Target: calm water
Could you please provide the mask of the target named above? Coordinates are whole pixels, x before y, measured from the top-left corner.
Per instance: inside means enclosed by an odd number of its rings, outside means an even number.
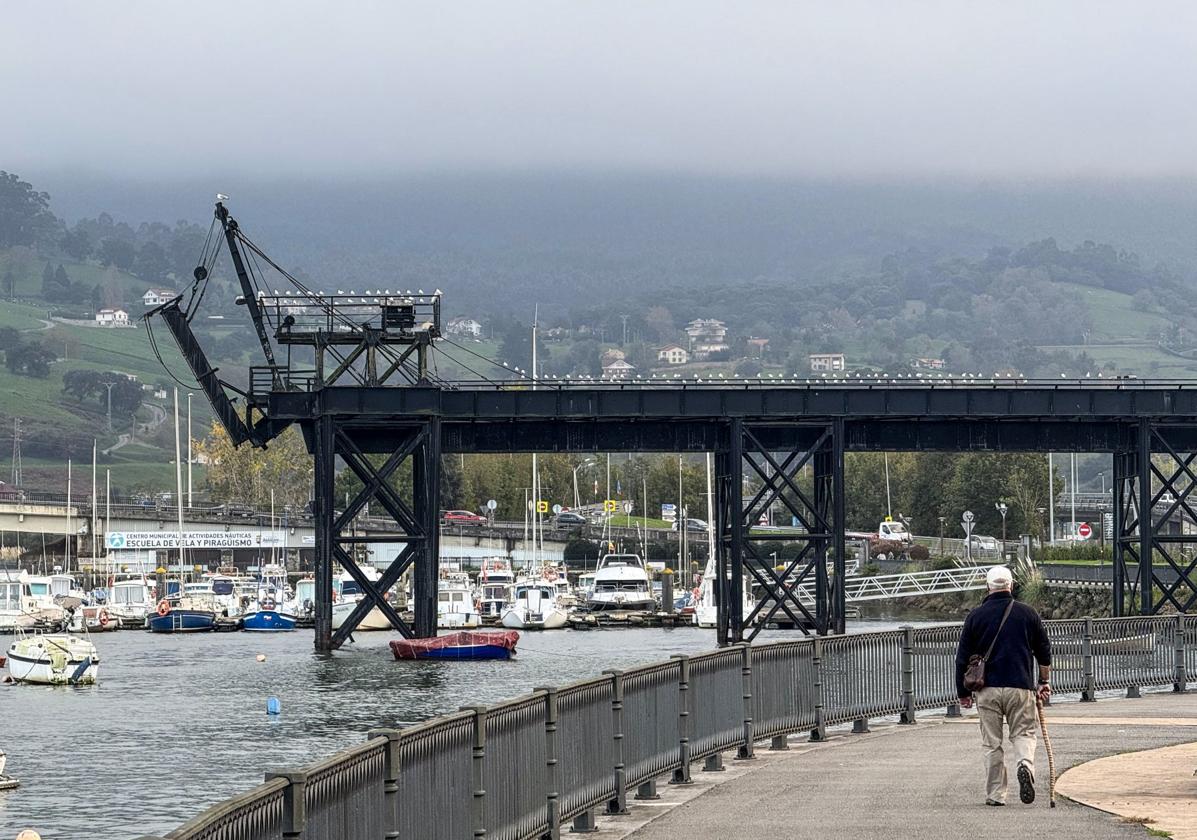
[[[564,631],[524,635],[515,661],[447,663],[394,661],[386,645],[390,633],[358,633],[358,642],[329,657],[313,653],[311,631],[277,634],[152,635],[138,630],[94,636],[102,660],[99,686],[78,688],[0,685],[0,746],[8,755],[8,774],[22,780],[20,789],[0,793],[0,840],[14,837],[22,828],[36,828],[46,840],[126,840],[144,833],[164,834],[212,803],[261,782],[265,768],[306,764],[362,739],[372,726],[400,727],[474,703],[493,703],[543,685],[598,675],[604,667],[621,667],[714,648],[714,631],[687,629]],[[283,714],[274,718],[265,714],[266,697],[278,696]],[[867,629],[891,628],[895,623],[867,622]]]

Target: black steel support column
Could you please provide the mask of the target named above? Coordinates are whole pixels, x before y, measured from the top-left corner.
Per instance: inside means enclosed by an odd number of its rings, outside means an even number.
[[[831,602],[829,587],[828,562],[828,551],[832,540],[824,538],[813,540],[816,589],[816,630],[819,635],[826,635],[831,628],[830,612]],[[832,509],[834,493],[833,482],[833,452],[826,442],[814,456],[814,489],[815,507],[819,517],[828,518]]]
[[[314,460],[314,482],[313,505],[315,549],[315,593],[314,597],[315,635],[315,650],[325,652],[332,650],[332,618],[334,526],[335,430],[333,418],[325,414],[316,420],[311,437]]]
[[[831,604],[831,631],[842,635],[846,631],[846,560],[845,521],[846,517],[845,480],[844,470],[845,450],[844,420],[840,418],[833,421],[831,432],[832,509],[831,514],[832,536],[832,548],[834,559]]]
[[[743,502],[743,425],[741,420],[736,419],[731,422],[728,456],[729,470],[727,492],[727,502],[730,515],[728,523],[730,540],[728,544],[730,581],[725,579],[723,589],[728,598],[727,612],[729,617],[728,643],[738,643],[743,640],[744,570],[744,546],[745,522]]]
[[[1152,433],[1150,421],[1142,418],[1138,424],[1137,436],[1138,524],[1139,594],[1140,614],[1149,616],[1152,612],[1152,582],[1153,538],[1155,528],[1151,487],[1151,451]]]
[[[421,445],[417,449],[413,458],[413,498],[415,513],[424,530],[425,540],[415,561],[413,586],[415,635],[420,638],[433,637],[437,635],[437,607],[439,564],[439,510],[441,459],[440,419],[432,418],[426,427]]]
[[[1135,452],[1116,452],[1113,458],[1112,492],[1113,538],[1113,616],[1119,617],[1127,614],[1126,594],[1130,588],[1133,601],[1134,590],[1127,578],[1127,555],[1135,556],[1134,547],[1127,544],[1133,538],[1136,516],[1134,511],[1135,497]]]

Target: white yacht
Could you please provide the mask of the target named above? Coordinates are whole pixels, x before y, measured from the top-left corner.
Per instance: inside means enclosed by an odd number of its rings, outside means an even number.
[[[439,629],[475,629],[481,624],[481,617],[474,601],[474,589],[467,572],[448,572],[440,578],[438,586],[438,609],[437,624]]]
[[[50,622],[61,622],[65,616],[65,611],[60,604],[55,603],[51,586],[52,578],[48,576],[32,576],[23,574],[18,578],[25,587],[24,596],[24,610],[38,620]]]
[[[568,616],[567,611],[557,603],[557,594],[554,586],[546,582],[521,582],[516,584],[514,598],[503,610],[501,622],[504,627],[521,630],[547,629],[559,629],[567,624]]]
[[[587,602],[593,592],[595,583],[595,573],[591,572],[580,574],[575,591],[575,596],[583,602]]]
[[[623,610],[630,611],[654,611],[657,603],[652,595],[648,573],[641,558],[634,554],[607,554],[601,558],[595,571],[594,588],[586,602],[591,611]]]
[[[143,576],[115,581],[110,588],[106,606],[110,616],[114,616],[125,626],[142,626],[147,616],[156,609],[156,604],[151,587]]]

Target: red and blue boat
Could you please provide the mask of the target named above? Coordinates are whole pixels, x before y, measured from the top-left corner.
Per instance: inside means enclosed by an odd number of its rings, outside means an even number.
[[[431,638],[394,640],[390,641],[390,647],[397,660],[508,660],[515,654],[520,633],[512,630],[493,632],[464,631]]]

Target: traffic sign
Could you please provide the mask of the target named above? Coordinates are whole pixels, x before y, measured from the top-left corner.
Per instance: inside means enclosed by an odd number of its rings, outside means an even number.
[[[497,500],[491,499],[486,502],[486,506],[488,510],[494,511],[497,507]]]
[[[536,508],[537,512],[542,514],[548,513],[550,508],[549,503],[545,500],[538,500],[536,504]]]
[[[560,514],[564,508],[560,504],[554,504],[551,511],[555,514]]]
[[[1078,524],[1077,529],[1077,535],[1082,539],[1089,539],[1094,531],[1087,521]]]
[[[1103,528],[1104,538],[1108,540],[1112,540],[1114,536],[1114,518],[1112,513],[1108,512],[1103,514]]]
[[[676,518],[677,512],[675,504],[662,503],[661,508],[661,519],[668,521],[674,521]]]
[[[631,500],[627,500],[622,503],[622,507],[623,513],[630,515],[633,511],[634,507],[634,504]]]
[[[974,521],[975,517],[974,513],[970,510],[965,510],[962,516],[963,523],[970,523]]]
[[[612,499],[608,499],[604,501],[604,510],[607,512],[614,512],[618,509],[618,504],[617,500]]]

